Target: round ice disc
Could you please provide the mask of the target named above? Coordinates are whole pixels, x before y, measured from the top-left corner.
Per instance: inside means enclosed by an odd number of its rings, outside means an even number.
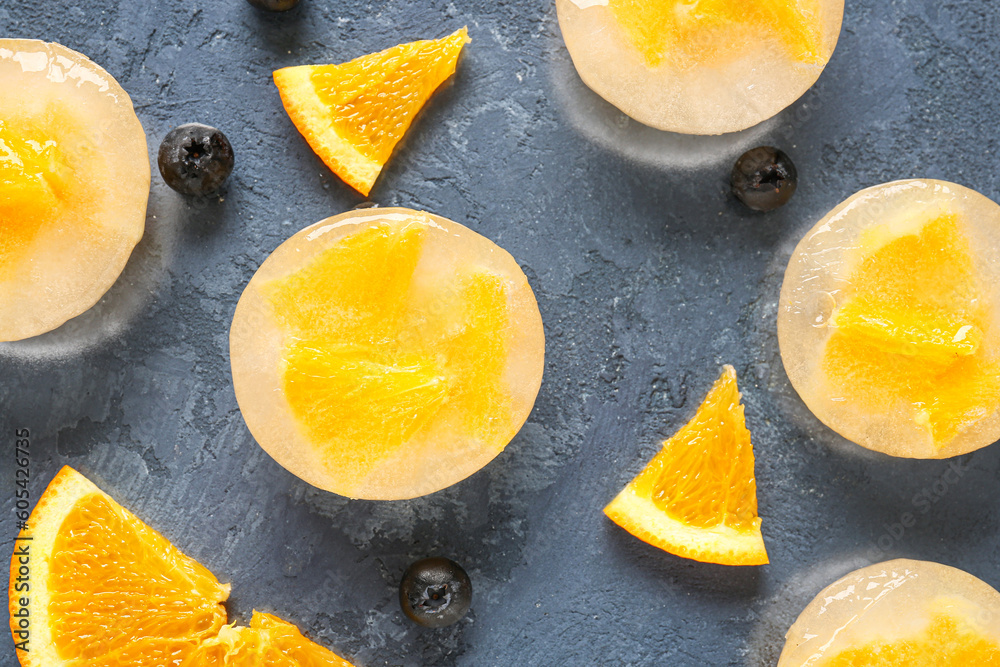
[[[786,635],[786,642],[777,667],[816,667],[878,664],[887,666],[932,665],[942,667],[989,664],[976,659],[1000,657],[1000,593],[981,580],[961,570],[932,562],[898,559],[866,567],[852,572],[821,591],[801,613]]]
[[[238,304],[231,329],[230,346],[235,392],[244,417],[257,442],[285,468],[315,486],[349,497],[371,499],[407,499],[440,490],[474,473],[500,453],[526,420],[540,386],[544,359],[544,338],[539,310],[526,278],[513,257],[488,239],[459,224],[431,214],[399,208],[355,210],[317,223],[294,235],[271,254],[250,281]]]
[[[112,76],[84,56],[59,45],[32,40],[0,39],[0,182],[0,341],[19,340],[47,332],[92,307],[117,279],[144,232],[150,181],[150,169],[144,132],[128,96]]]
[[[1000,206],[970,189],[942,181],[910,180],[881,185],[857,193],[820,220],[798,244],[788,264],[779,300],[778,337],[782,359],[791,383],[812,412],[827,426],[864,447],[896,456],[919,458],[946,458],[975,450],[1000,439],[1000,210]]]
[[[656,128],[688,134],[713,135],[745,129],[766,120],[790,105],[815,83],[835,50],[844,11],[844,0],[778,0],[748,3],[735,0],[555,0],[561,32],[578,73],[590,88],[634,119]]]

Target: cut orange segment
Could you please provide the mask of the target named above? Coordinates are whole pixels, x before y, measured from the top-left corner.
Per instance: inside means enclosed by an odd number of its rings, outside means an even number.
[[[13,269],[25,248],[29,246],[41,229],[53,215],[67,195],[64,184],[67,168],[59,143],[55,139],[59,132],[50,121],[46,123],[34,118],[12,122],[0,119],[0,216],[3,232],[0,236],[0,271],[7,272]],[[72,124],[72,115],[63,113],[62,125]],[[55,117],[61,116],[56,110]]]
[[[17,651],[22,665],[43,666],[101,664],[139,664],[143,655],[156,660],[191,651],[203,640],[216,634],[227,620],[222,602],[228,597],[229,587],[219,583],[209,571],[188,557],[78,473],[66,466],[52,481],[28,519],[29,530],[22,531],[15,549],[9,595],[15,644],[19,639],[15,622],[20,608],[16,577],[19,549],[29,551],[30,576],[29,589],[30,636],[26,635],[28,651]]]
[[[270,616],[247,629],[225,626],[229,585],[220,583],[210,571],[183,553],[76,471],[65,466],[48,486],[15,543],[9,590],[10,625],[21,664],[25,667],[119,667],[138,665],[176,666],[252,664],[239,661],[245,642],[222,643],[223,649],[206,649],[220,645],[220,638],[241,632],[258,633],[261,646],[295,647],[284,659],[254,663],[265,665],[327,665],[343,667],[349,664],[299,635],[296,629]],[[194,659],[210,653],[220,659],[215,661]],[[289,658],[295,650],[301,653],[303,660]]]
[[[327,466],[355,479],[363,479],[378,461],[394,453],[435,416],[449,394],[449,378],[433,357],[427,354],[395,352],[389,354],[378,348],[356,346],[336,340],[291,341],[286,349],[283,390],[293,413],[312,441],[325,443],[324,454]]]
[[[845,336],[865,341],[873,349],[892,354],[911,357],[929,364],[946,364],[976,353],[982,341],[983,331],[974,320],[949,311],[925,309],[913,304],[903,308],[880,296],[858,296],[846,303],[835,312],[830,324]]]
[[[461,50],[470,40],[464,27],[449,36],[436,40],[424,40],[403,44],[338,65],[295,66],[275,71],[273,75],[285,108],[292,121],[319,157],[342,179],[363,194],[368,195],[379,174],[416,115],[437,88],[454,73]]]
[[[754,456],[749,432],[746,427],[735,370],[727,365],[693,419],[664,444],[662,450],[603,511],[610,519],[643,541],[676,555],[701,561],[730,565],[760,565],[768,562],[757,513],[756,485],[754,473]]]
[[[305,638],[296,627],[272,615],[254,611],[248,628],[232,625],[224,626],[216,636],[202,643],[194,653],[187,657],[180,667],[353,667],[350,663],[327,649]]]
[[[985,582],[961,570],[932,562],[899,559],[869,566],[850,573],[822,590],[801,613],[786,635],[786,642],[777,667],[982,667],[1000,664],[1000,594]]]
[[[1000,207],[980,195],[956,185],[930,181],[909,181],[882,185],[859,193],[822,219],[795,251],[783,284],[778,329],[782,355],[792,383],[812,410],[831,427],[863,446],[896,455],[926,458],[951,457],[994,442],[1000,435],[1000,348],[998,270],[993,258],[1000,247]]]
[[[298,338],[329,338],[340,337],[355,344],[380,345],[391,341],[401,326],[400,319],[416,268],[424,249],[426,230],[421,224],[401,225],[390,230],[384,225],[373,225],[360,228],[356,234],[324,250],[298,270],[269,283],[266,290],[272,313],[282,328],[294,333]]]
[[[265,261],[242,295],[234,316],[230,339],[234,387],[242,413],[257,442],[288,470],[318,487],[350,497],[381,500],[410,498],[440,490],[474,473],[500,453],[526,420],[540,386],[544,356],[544,335],[537,305],[523,272],[512,257],[489,240],[452,221],[418,211],[391,208],[348,212],[304,229],[283,244]]]

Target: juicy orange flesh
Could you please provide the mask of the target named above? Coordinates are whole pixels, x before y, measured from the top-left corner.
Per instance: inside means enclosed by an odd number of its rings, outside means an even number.
[[[349,663],[327,649],[305,638],[296,627],[273,616],[255,611],[249,627],[225,626],[217,637],[204,643],[183,663],[182,667],[351,667]]]
[[[849,276],[850,289],[832,321],[835,329],[826,346],[822,365],[835,390],[853,395],[876,411],[888,411],[900,403],[910,406],[916,422],[926,427],[938,447],[954,439],[960,432],[990,414],[1000,402],[1000,361],[990,358],[980,346],[990,326],[990,309],[983,299],[969,243],[957,214],[944,213],[923,225],[914,233],[902,235],[871,251]]]
[[[439,85],[454,72],[459,54],[468,39],[467,30],[463,29],[447,37],[437,40],[424,40],[399,45],[381,52],[364,56],[344,64],[319,66],[314,69],[311,80],[322,103],[330,108],[334,125],[360,153],[380,163],[385,163],[411,123],[412,119]]]
[[[448,363],[455,381],[452,386],[451,399],[456,406],[461,406],[465,427],[485,440],[503,443],[509,438],[509,420],[496,420],[490,415],[511,413],[513,407],[509,392],[496,380],[503,376],[507,355],[507,337],[502,334],[509,326],[506,285],[498,276],[485,272],[477,272],[464,277],[460,282],[460,302],[464,308],[462,319],[465,325],[452,336],[442,335],[448,350]]]
[[[388,225],[371,225],[351,235],[323,252],[305,267],[268,285],[266,291],[273,313],[281,328],[298,338],[341,339],[355,344],[390,345],[400,328],[403,308],[424,243],[424,227],[418,224],[409,224],[396,229]]]
[[[66,667],[131,667],[137,665],[180,667],[267,665],[287,667],[352,667],[348,662],[302,636],[297,628],[275,617],[255,612],[249,628],[225,626],[226,614],[222,602],[228,597],[229,587],[219,583],[208,570],[176,549],[171,543],[98,489],[76,496],[81,484],[94,488],[78,473],[67,466],[56,476],[28,519],[33,526],[52,524],[49,514],[55,514],[59,525],[51,539],[47,530],[34,534],[22,530],[21,539],[31,539],[36,560],[44,558],[50,568],[47,578],[31,582],[34,600],[44,600],[45,609],[35,613],[32,628],[49,630],[51,646],[32,644],[30,652],[17,650],[23,664],[57,664]],[[72,505],[62,500],[73,493]]]
[[[215,635],[227,619],[222,602],[228,594],[208,570],[182,554],[165,539],[98,492],[83,497],[68,513],[55,540],[47,589],[52,593],[48,609],[54,645],[61,657],[77,659],[75,665],[173,664],[205,638]]]
[[[1000,644],[982,633],[961,616],[946,612],[939,612],[933,616],[929,625],[921,634],[894,641],[878,641],[862,646],[845,650],[821,663],[822,667],[957,667],[1000,665]]]
[[[690,526],[705,528],[723,525],[740,530],[753,530],[759,527],[753,454],[749,431],[746,427],[735,372],[728,368],[713,387],[693,419],[664,444],[663,448],[636,480],[634,488],[641,495],[648,494],[667,515]]]
[[[0,119],[0,233],[0,266],[32,242],[45,222],[51,219],[54,211],[66,194],[67,167],[60,147],[43,119]]]
[[[921,358],[932,364],[947,364],[959,357],[972,355],[977,352],[983,338],[983,331],[972,318],[940,309],[926,307],[913,303],[904,306],[875,295],[871,297],[857,297],[846,303],[837,311],[836,324],[838,329],[868,341],[873,347],[888,353]]]
[[[398,449],[435,415],[449,394],[448,380],[432,359],[403,353],[391,354],[382,349],[313,339],[309,341],[294,341],[285,350],[284,391],[296,417],[303,423],[314,441],[345,444],[327,449],[326,462],[341,469],[350,468],[360,470],[369,461],[375,461]]]
[[[510,419],[496,416],[511,414],[511,396],[502,379],[508,353],[508,288],[502,278],[476,267],[456,267],[454,285],[427,293],[413,288],[413,277],[424,246],[424,226],[376,224],[344,238],[300,270],[263,288],[279,325],[286,335],[282,374],[284,394],[292,413],[329,468],[361,478],[439,418],[485,441],[497,432],[509,437]]]
[[[667,62],[678,67],[719,64],[739,57],[751,45],[767,40],[777,41],[793,60],[811,64],[824,64],[819,0],[769,0],[765,2],[746,2],[742,0],[610,0],[609,8],[627,38],[651,68]]]

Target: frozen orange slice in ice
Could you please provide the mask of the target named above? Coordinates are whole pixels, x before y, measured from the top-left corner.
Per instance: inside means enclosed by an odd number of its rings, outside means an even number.
[[[0,41],[0,141],[0,341],[21,340],[55,328],[94,305],[115,282],[144,231],[150,176],[145,136],[128,96],[110,75],[86,57],[59,45],[31,40],[4,39]]]
[[[735,370],[727,365],[692,420],[662,445],[662,450],[603,511],[610,519],[640,539],[676,555],[701,561],[730,565],[760,565],[768,562],[758,517],[753,451],[749,432],[746,427]]]
[[[468,477],[500,453],[525,422],[541,383],[545,341],[537,305],[523,272],[510,255],[475,232],[438,216],[406,209],[366,209],[337,216],[308,227],[284,243],[266,260],[247,287],[235,312],[230,341],[235,392],[248,426],[260,445],[287,469],[316,486],[347,496],[372,499],[410,498],[435,491]]]
[[[274,71],[274,80],[290,118],[319,157],[342,179],[363,194],[368,195],[379,174],[416,115],[437,88],[454,73],[461,50],[470,38],[464,28],[444,38],[406,43],[338,65],[295,66]]]
[[[589,87],[636,120],[660,129],[693,134],[717,134],[745,129],[773,116],[800,97],[816,81],[832,54],[840,32],[844,0],[775,0],[767,2],[744,2],[740,0],[556,0],[560,28],[578,73]]]
[[[759,3],[728,0],[700,0],[694,3],[682,0],[654,2],[647,0],[609,0],[608,7],[627,39],[639,52],[651,69],[662,65],[667,58],[685,61],[689,66],[710,65],[740,57],[750,42],[772,40],[782,47],[790,58],[798,61],[815,63],[823,61],[821,50],[820,0],[777,0]]]
[[[790,379],[807,404],[824,422],[856,443],[895,455],[917,457],[948,457],[990,444],[1000,436],[1000,333],[997,329],[997,269],[992,259],[1000,244],[1000,207],[980,195],[959,186],[931,181],[911,181],[885,185],[858,194],[825,218],[807,235],[792,258],[782,291],[779,340]]]
[[[28,667],[60,667],[157,665],[187,667],[206,665],[250,665],[351,667],[345,660],[303,637],[296,628],[273,617],[255,613],[249,629],[227,625],[224,605],[231,587],[220,583],[206,568],[187,556],[76,471],[66,466],[50,483],[15,542],[9,589],[10,625],[21,666]]]
[[[955,667],[1000,665],[1000,594],[986,583],[963,571],[936,563],[900,559],[877,564],[854,571],[827,587],[805,608],[787,634],[785,646],[777,667]]]

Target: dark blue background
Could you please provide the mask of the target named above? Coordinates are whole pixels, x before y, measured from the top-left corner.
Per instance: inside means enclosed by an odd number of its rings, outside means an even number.
[[[35,498],[62,464],[72,464],[233,587],[230,617],[246,620],[254,608],[276,613],[361,666],[773,665],[790,621],[820,588],[854,567],[898,555],[937,560],[999,584],[997,483],[1000,464],[996,446],[964,458],[958,483],[943,481],[950,462],[890,460],[839,440],[809,416],[784,377],[775,340],[776,302],[784,265],[799,236],[835,204],[862,187],[909,176],[948,179],[1000,198],[997,120],[1000,4],[975,0],[849,0],[840,45],[818,86],[777,118],[741,135],[705,139],[663,134],[636,125],[584,88],[568,60],[551,3],[520,0],[309,1],[285,16],[262,14],[240,0],[93,3],[1,0],[0,35],[54,40],[88,55],[118,78],[135,103],[152,148],[176,124],[197,120],[223,128],[236,148],[237,168],[221,199],[190,202],[164,187],[155,169],[146,235],[125,275],[93,315],[39,340],[0,348],[0,549],[10,551],[13,535],[13,429],[30,428]],[[315,158],[283,112],[269,72],[285,65],[342,61],[412,39],[441,36],[467,24],[472,38],[455,77],[422,112],[371,195],[380,204],[425,208],[469,226],[507,248],[524,267],[538,298],[547,331],[546,376],[535,410],[523,431],[494,463],[452,489],[415,501],[384,503],[349,501],[309,487],[280,468],[252,441],[234,401],[228,359],[228,328],[240,291],[267,254],[296,230],[363,201]],[[737,366],[755,444],[761,516],[772,564],[758,568],[726,568],[679,559],[641,543],[603,518],[601,508],[693,412],[725,362]],[[474,580],[473,610],[460,625],[440,630],[419,629],[404,618],[396,601],[396,584],[409,561],[435,553],[463,562]],[[747,212],[726,193],[729,168],[741,151],[760,143],[778,144],[795,159],[802,181],[790,206],[769,216]],[[0,665],[15,665],[11,641],[0,637]],[[909,512],[916,523],[901,532],[893,527]]]

